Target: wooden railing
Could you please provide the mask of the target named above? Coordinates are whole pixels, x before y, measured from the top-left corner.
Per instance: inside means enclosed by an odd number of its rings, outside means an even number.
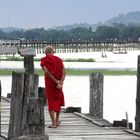
[[[53,42],[48,41],[44,41],[28,40],[20,41],[20,40],[18,41],[11,41],[0,42],[0,55],[5,54],[13,54],[18,53],[18,49],[21,48],[31,48],[35,49],[37,54],[42,53],[44,53],[44,50],[46,46],[51,45],[54,47],[55,52],[60,53],[65,53],[82,52],[90,52],[97,51],[102,52],[107,51],[111,51],[116,53],[117,50],[117,53],[123,53],[123,52],[127,53],[127,51],[136,50],[140,49],[140,41],[95,41],[97,42],[93,41],[51,41]]]

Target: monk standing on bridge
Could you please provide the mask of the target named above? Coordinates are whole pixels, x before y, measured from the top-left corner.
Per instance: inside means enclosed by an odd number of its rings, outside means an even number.
[[[54,51],[52,46],[49,46],[45,48],[45,52],[46,56],[41,59],[41,64],[40,64],[42,68],[45,72],[45,81],[46,95],[47,99],[48,107],[49,112],[52,123],[52,124],[47,127],[49,128],[55,128],[60,125],[59,116],[61,108],[61,106],[64,106],[64,97],[62,89],[63,85],[63,82],[65,78],[65,69],[62,60],[58,57],[54,55]]]

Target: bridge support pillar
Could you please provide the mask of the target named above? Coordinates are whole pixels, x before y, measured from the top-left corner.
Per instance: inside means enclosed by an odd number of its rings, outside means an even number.
[[[89,110],[89,114],[94,117],[103,118],[103,74],[99,73],[91,73],[90,76],[90,101]]]

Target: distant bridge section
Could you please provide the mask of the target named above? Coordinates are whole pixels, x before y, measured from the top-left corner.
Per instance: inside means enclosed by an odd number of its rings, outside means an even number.
[[[129,51],[135,50],[139,50],[140,48],[140,41],[95,41],[97,42],[93,41],[51,41],[53,42],[47,41],[29,40],[0,40],[0,55],[7,54],[13,54],[18,53],[18,50],[24,48],[32,48],[36,50],[36,54],[44,53],[44,50],[47,45],[51,45],[53,46],[56,53],[64,53],[83,52],[96,52],[94,51],[102,52],[109,51],[115,53],[113,54],[120,53],[126,53]]]
[[[17,53],[18,51],[17,43],[18,44],[21,42],[18,40],[0,40],[0,55],[4,55],[13,54],[13,55]]]
[[[7,47],[0,47],[0,55],[4,55],[13,54],[13,55],[17,53],[18,51],[17,47],[7,46],[9,47],[5,46]]]

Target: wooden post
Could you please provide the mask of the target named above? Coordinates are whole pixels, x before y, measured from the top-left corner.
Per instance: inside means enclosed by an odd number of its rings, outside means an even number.
[[[103,74],[97,73],[91,73],[89,79],[90,77],[90,100],[89,111],[90,115],[94,117],[103,118]]]
[[[140,54],[138,57],[137,71],[137,89],[136,102],[136,110],[135,123],[135,131],[140,132]]]
[[[33,56],[24,56],[24,68],[26,73],[34,73],[34,67],[33,58],[34,60]]]
[[[33,98],[29,98],[28,111],[27,118],[29,129],[29,134],[32,135],[44,135],[45,126],[44,113],[44,103],[43,105],[42,100]]]
[[[67,107],[65,111],[65,113],[72,113],[76,112],[81,113],[81,107]]]
[[[44,104],[38,98],[38,82],[39,76],[36,74],[34,74],[34,67],[33,58],[34,52],[26,50],[21,50],[21,55],[24,56],[24,65],[25,73],[21,74],[16,74],[18,73],[13,72],[12,79],[12,92],[11,107],[10,122],[8,138],[9,139],[13,138],[14,139],[21,136],[38,135],[36,136],[44,134],[45,125],[44,116]]]
[[[13,72],[12,75],[12,92],[10,113],[10,119],[9,128],[8,137],[9,139],[20,136],[21,134],[21,121],[23,108],[22,106],[23,102],[24,88],[24,74],[22,73],[17,73]]]
[[[24,98],[22,102],[22,106],[23,110],[22,112],[21,127],[21,135],[27,135],[29,131],[27,119],[28,111],[29,98],[36,98],[36,100],[38,95],[34,95],[38,93],[35,93],[36,90],[38,90],[38,82],[35,81],[38,81],[38,75],[35,76],[33,73],[28,74],[30,73],[25,73],[24,76],[25,79],[23,80],[25,81],[24,84]],[[34,83],[36,83],[35,87],[34,84]]]
[[[39,98],[45,107],[46,104],[46,95],[45,88],[43,87],[39,87],[38,90],[38,98]]]
[[[1,91],[2,93],[1,88],[1,80],[0,83],[0,136],[1,134]]]

